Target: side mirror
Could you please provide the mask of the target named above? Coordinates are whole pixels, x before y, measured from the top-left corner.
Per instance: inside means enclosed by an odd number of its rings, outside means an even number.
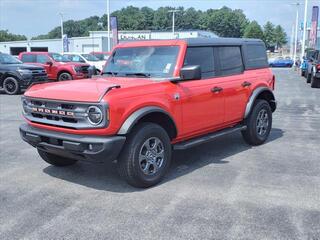
[[[52,61],[48,61],[47,60],[46,65],[48,65],[52,66],[53,64],[53,62]]]
[[[190,65],[188,66],[184,66],[180,71],[180,79],[183,80],[197,80],[201,79],[201,67],[198,65]]]

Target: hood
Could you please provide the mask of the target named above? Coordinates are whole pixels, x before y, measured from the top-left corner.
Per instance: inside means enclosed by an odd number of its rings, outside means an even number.
[[[84,63],[70,62],[55,62],[58,63],[59,65],[63,65],[76,66],[89,66],[89,64]]]
[[[17,69],[21,69],[36,70],[43,70],[44,68],[39,66],[27,64],[6,64],[5,66],[9,69],[13,70]]]
[[[25,96],[29,97],[38,98],[69,101],[88,102],[98,102],[101,96],[105,93],[106,89],[112,86],[116,85],[120,85],[121,89],[126,88],[152,84],[157,82],[150,80],[152,79],[133,78],[99,78],[95,79],[73,80],[61,82],[55,82],[33,85],[29,90],[25,92]]]

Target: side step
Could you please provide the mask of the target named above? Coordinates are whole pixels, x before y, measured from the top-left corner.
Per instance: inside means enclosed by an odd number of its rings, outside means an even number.
[[[225,129],[212,133],[199,137],[189,140],[177,143],[178,144],[174,144],[173,149],[176,150],[184,150],[213,140],[224,135],[230,134],[239,131],[246,130],[247,126],[241,125],[237,125],[234,127]]]

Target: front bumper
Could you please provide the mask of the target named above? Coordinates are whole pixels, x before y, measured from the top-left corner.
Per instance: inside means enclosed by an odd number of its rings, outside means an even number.
[[[126,137],[122,136],[113,136],[107,137],[93,136],[69,134],[41,129],[33,127],[26,123],[20,125],[20,134],[22,139],[31,145],[46,152],[54,154],[63,157],[92,162],[103,162],[116,160],[124,144]]]
[[[31,76],[22,76],[22,78],[20,82],[20,85],[21,89],[27,89],[31,84],[38,83],[42,83],[48,81],[48,77],[46,76],[41,76],[37,77]]]

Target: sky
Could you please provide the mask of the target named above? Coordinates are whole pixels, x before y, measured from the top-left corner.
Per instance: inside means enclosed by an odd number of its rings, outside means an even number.
[[[45,34],[60,24],[58,13],[63,12],[65,21],[70,19],[77,20],[82,19],[94,15],[101,16],[106,13],[107,4],[107,0],[0,0],[0,30],[7,29],[11,32],[17,34],[22,34],[28,37],[36,36],[40,34]],[[304,4],[305,0],[147,0],[110,0],[111,6],[111,12],[132,5],[138,7],[148,6],[154,9],[163,6],[170,6],[175,7],[182,6],[186,8],[193,7],[196,9],[205,10],[211,8],[215,9],[225,6],[235,9],[242,9],[246,15],[251,20],[256,20],[259,24],[264,25],[268,20],[275,24],[279,24],[283,26],[290,37],[296,15],[296,6],[291,4],[300,2],[299,13],[300,17],[299,22],[303,22]],[[314,5],[320,5],[320,0],[308,0],[308,18],[311,18],[311,10]]]

